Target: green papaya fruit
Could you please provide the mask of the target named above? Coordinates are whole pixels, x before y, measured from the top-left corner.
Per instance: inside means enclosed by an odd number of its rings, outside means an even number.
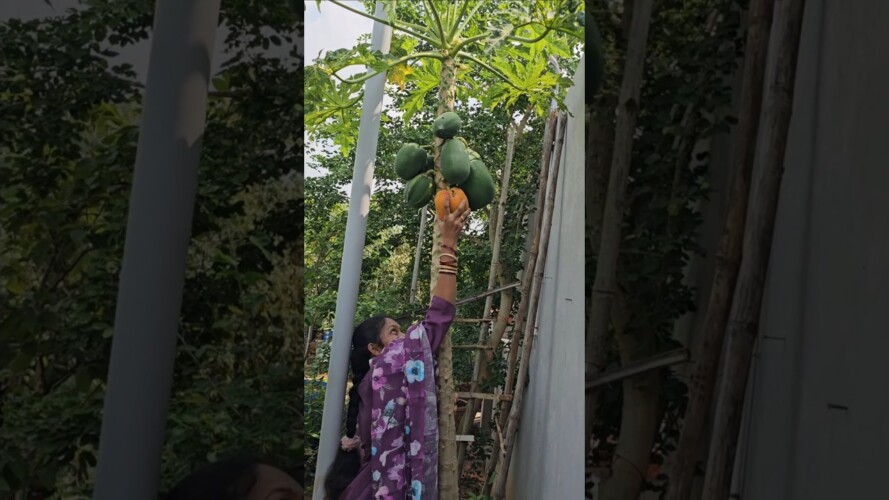
[[[421,174],[408,181],[405,187],[405,198],[408,205],[413,208],[419,208],[425,205],[431,201],[433,196],[433,191],[434,181],[427,175]]]
[[[465,193],[471,210],[477,210],[484,207],[494,199],[495,191],[495,185],[490,173],[482,161],[473,159],[470,163],[470,175],[459,186]]]
[[[446,112],[436,118],[433,124],[433,132],[436,137],[447,139],[451,139],[458,134],[463,121],[461,119],[455,112]]]
[[[461,184],[470,174],[470,159],[465,147],[464,143],[458,140],[449,140],[442,146],[441,153],[441,173],[445,180],[450,184]]]
[[[427,153],[415,143],[407,143],[402,146],[396,155],[394,167],[397,175],[404,180],[412,179],[424,171],[427,164]]]
[[[468,157],[469,155],[470,160],[480,160],[480,154],[475,151],[471,149],[467,149]]]

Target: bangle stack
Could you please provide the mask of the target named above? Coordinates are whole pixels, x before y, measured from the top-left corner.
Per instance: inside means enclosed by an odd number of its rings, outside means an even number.
[[[457,268],[458,260],[456,255],[456,251],[454,248],[447,245],[441,245],[443,250],[439,264],[440,264],[439,271],[440,274],[447,274],[456,275],[458,267]],[[451,253],[444,251],[449,249]]]

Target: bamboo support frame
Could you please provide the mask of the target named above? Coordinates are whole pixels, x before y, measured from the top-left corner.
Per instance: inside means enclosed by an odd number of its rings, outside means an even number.
[[[492,494],[495,500],[504,498],[507,477],[521,413],[525,386],[536,325],[536,320],[551,230],[562,151],[567,126],[567,114],[560,113],[557,130],[557,137],[554,154],[550,160],[552,173],[551,179],[547,184],[547,189],[543,215],[539,234],[540,238],[537,242],[537,251],[530,308],[525,325],[524,341],[522,347],[522,357],[513,395],[513,403],[510,408],[505,435],[505,449],[501,454]]]

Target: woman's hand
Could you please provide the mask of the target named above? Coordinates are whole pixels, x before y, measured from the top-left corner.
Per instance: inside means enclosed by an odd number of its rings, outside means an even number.
[[[464,199],[458,207],[456,211],[450,212],[450,193],[447,192],[444,205],[445,209],[445,218],[439,221],[439,226],[443,244],[455,247],[458,239],[470,214],[470,211],[466,200]]]

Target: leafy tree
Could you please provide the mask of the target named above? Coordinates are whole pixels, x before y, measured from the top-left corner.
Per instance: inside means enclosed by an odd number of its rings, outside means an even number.
[[[709,189],[710,144],[715,136],[727,133],[736,120],[726,112],[733,96],[729,80],[737,69],[743,41],[740,20],[745,1],[657,1],[652,18],[628,186],[617,272],[619,289],[610,320],[612,334],[595,344],[590,360],[599,368],[630,362],[681,346],[673,337],[674,321],[694,309],[696,291],[686,283],[685,273],[691,257],[703,255],[698,233],[702,220],[701,208],[707,202]],[[596,405],[587,407],[593,437],[599,444],[593,451],[594,460],[610,465],[615,453],[615,437],[648,458],[632,465],[633,470],[648,471],[650,464],[658,468],[675,446],[679,420],[687,403],[686,385],[667,368],[604,387]],[[604,86],[590,105],[590,134],[587,151],[592,173],[587,183],[588,221],[591,237],[587,263],[589,295],[597,259],[602,195],[607,184],[614,138],[614,114],[627,39],[627,28],[632,11],[630,2],[596,6],[592,11],[603,36],[606,57]],[[637,472],[628,472],[610,480],[616,492],[635,480],[641,486],[662,491],[665,475],[641,479]],[[644,418],[621,409],[647,407]],[[629,468],[627,462],[614,460],[615,467]]]
[[[142,90],[131,67],[111,62],[118,48],[147,39],[154,11],[151,2],[98,0],[58,17],[26,22],[12,20],[0,25],[0,49],[5,66],[0,76],[0,125],[4,138],[0,150],[3,183],[0,222],[4,266],[0,270],[3,307],[0,311],[0,496],[26,491],[33,497],[86,498],[95,466],[102,405],[136,145]],[[229,59],[215,78],[209,106],[189,256],[166,445],[163,457],[163,483],[169,485],[200,464],[225,454],[246,451],[267,454],[287,465],[300,464],[302,455],[300,370],[302,309],[302,178],[296,170],[302,157],[301,62],[292,43],[302,27],[286,2],[224,2],[220,23],[228,32],[225,42]],[[272,56],[275,45],[283,55]]]
[[[387,72],[397,112],[383,117],[378,158],[391,158],[403,142],[429,143],[433,118],[458,106],[467,123],[462,133],[490,166],[502,165],[503,155],[495,159],[493,152],[501,148],[516,108],[534,116],[533,126],[537,126],[553,97],[560,101],[571,82],[569,76],[579,59],[574,47],[582,37],[577,18],[582,4],[568,0],[556,2],[399,2],[384,2],[389,25],[394,29],[392,49],[387,55],[373,52],[364,39],[354,48],[329,52],[307,68],[306,85],[307,100],[306,121],[310,139],[331,141],[347,161],[341,165],[328,155],[319,161],[325,167],[335,164],[330,174],[350,179],[351,155],[357,138],[358,106],[362,98],[360,85],[376,73]],[[506,217],[516,221],[507,240],[504,275],[511,276],[518,267],[518,251],[524,243],[525,224],[535,189],[536,175],[529,172],[537,167],[538,151],[516,155],[519,168],[517,186],[527,196],[510,205]],[[404,211],[404,203],[396,189],[400,186],[386,160],[377,162],[375,173],[380,186],[371,203],[371,212],[389,206],[396,212],[384,211],[386,226],[403,225],[399,249],[416,241],[417,214]],[[486,287],[490,240],[486,225],[488,213],[478,213],[461,247],[461,290],[472,289],[480,291]],[[455,471],[452,410],[442,407],[440,413],[442,470]],[[439,355],[442,391],[438,398],[446,406],[452,399],[450,344],[446,344]],[[373,70],[368,75],[344,79],[338,72],[352,65],[365,65]],[[454,361],[455,380],[466,380],[470,374],[459,370],[469,364],[469,352],[459,354]],[[421,263],[432,266],[430,290],[437,275],[437,231],[432,231],[432,258]],[[442,472],[440,496],[456,496],[455,479]],[[452,338],[470,344],[475,330],[455,327]],[[565,57],[565,73],[554,73],[549,65],[548,56]],[[369,18],[374,2],[365,2],[365,13],[335,0],[323,4],[334,4]],[[375,230],[371,216],[368,229],[368,244],[372,249],[382,233]],[[362,275],[364,288],[370,288],[374,276]],[[402,304],[410,287],[407,281],[400,290]],[[382,264],[364,261],[365,270]],[[387,143],[390,130],[398,141]],[[476,312],[477,304],[463,310]],[[325,234],[336,234],[336,230],[325,230]],[[529,138],[524,147],[534,144]],[[342,209],[327,212],[342,214]],[[313,182],[308,184],[310,198]],[[397,283],[387,285],[398,290]]]

